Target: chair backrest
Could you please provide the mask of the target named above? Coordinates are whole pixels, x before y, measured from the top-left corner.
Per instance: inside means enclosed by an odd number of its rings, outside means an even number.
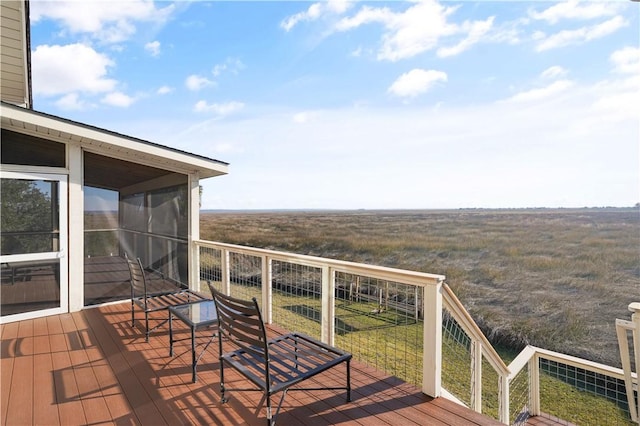
[[[144,298],[146,304],[147,289],[145,273],[139,258],[134,260],[126,257],[130,273],[131,298]]]
[[[214,288],[210,283],[209,286],[216,306],[219,323],[219,331],[221,335],[227,337],[228,341],[237,347],[261,359],[264,359],[265,371],[268,375],[268,350],[266,330],[259,308],[257,301],[254,297],[249,301],[235,298],[225,295]],[[267,379],[267,383],[271,382]]]

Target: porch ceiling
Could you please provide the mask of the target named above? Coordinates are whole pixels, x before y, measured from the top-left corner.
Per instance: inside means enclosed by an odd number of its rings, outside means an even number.
[[[228,174],[228,163],[164,146],[143,140],[43,113],[1,102],[0,107],[1,124],[3,128],[63,143],[79,145],[86,151],[114,159],[108,166],[115,167],[115,171],[109,171],[110,179],[128,180],[127,174],[142,173],[151,178],[157,177],[171,172],[185,174],[197,173],[200,179]],[[134,171],[129,168],[124,169],[122,173],[117,173],[124,162],[142,165]],[[135,180],[131,175],[131,181]]]
[[[124,188],[144,182],[150,181],[167,175],[172,173],[165,170],[143,165],[137,164],[88,152],[84,155],[84,181],[86,185],[118,191]]]

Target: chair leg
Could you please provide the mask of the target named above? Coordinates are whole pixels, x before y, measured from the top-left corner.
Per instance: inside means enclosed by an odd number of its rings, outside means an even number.
[[[272,414],[271,401],[270,395],[266,395],[266,408],[267,426],[274,426],[275,424],[275,419],[272,418]]]
[[[145,312],[145,341],[148,342],[149,342],[149,327],[148,312]]]
[[[132,299],[131,306],[131,328],[133,328],[135,324],[134,307],[134,303]]]
[[[222,359],[219,360],[220,366],[220,378],[221,398],[221,403],[225,404],[224,403],[228,402],[228,398],[227,400],[225,396],[224,375],[224,370],[223,363]]]
[[[351,389],[350,364],[350,360],[349,358],[346,362],[347,366],[347,370],[346,374],[347,378],[347,402],[351,402]]]

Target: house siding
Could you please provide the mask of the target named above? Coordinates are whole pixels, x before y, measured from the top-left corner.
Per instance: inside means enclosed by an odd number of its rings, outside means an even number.
[[[0,31],[1,35],[0,52],[0,66],[1,74],[0,97],[3,101],[18,105],[28,105],[26,62],[25,54],[26,50],[26,35],[24,17],[24,3],[20,1],[11,1],[1,0],[0,5]]]

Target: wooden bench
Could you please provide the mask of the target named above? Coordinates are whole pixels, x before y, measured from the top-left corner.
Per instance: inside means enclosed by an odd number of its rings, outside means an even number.
[[[221,399],[223,403],[228,401],[226,394],[229,391],[261,391],[266,404],[267,424],[273,426],[287,392],[295,390],[324,390],[335,389],[346,390],[346,401],[351,402],[350,367],[351,354],[299,333],[291,333],[267,340],[266,330],[256,299],[247,301],[224,295],[209,284],[218,314],[219,334],[235,349],[223,353],[223,338],[219,339]],[[321,387],[303,388],[294,386],[341,363],[346,363],[346,385],[342,387]],[[225,386],[224,375],[225,365],[235,369],[253,383],[256,387],[230,389]],[[272,411],[271,396],[279,392],[283,392],[274,413]]]
[[[144,311],[145,321],[145,339],[148,343],[150,332],[167,322],[169,319],[168,307],[181,305],[203,300],[207,300],[207,298],[197,293],[190,290],[181,288],[176,286],[176,290],[172,290],[157,292],[149,292],[144,269],[139,258],[135,260],[130,259],[126,257],[130,273],[131,293],[131,328],[135,326],[135,307],[136,305]],[[161,320],[156,326],[151,329],[149,327],[149,314],[155,312],[163,311],[167,311],[167,317]]]

